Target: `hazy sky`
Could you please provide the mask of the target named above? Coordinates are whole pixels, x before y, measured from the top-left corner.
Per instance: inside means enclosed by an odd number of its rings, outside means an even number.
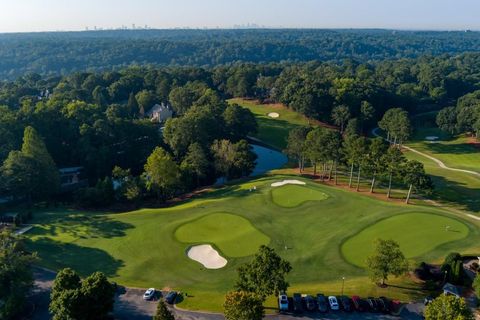
[[[250,23],[272,27],[356,28],[438,29],[471,29],[480,30],[480,0],[0,0],[0,32],[12,32],[58,30],[84,30],[86,26],[96,26],[105,28],[136,25],[141,26],[147,25],[153,28],[198,27],[229,27]]]

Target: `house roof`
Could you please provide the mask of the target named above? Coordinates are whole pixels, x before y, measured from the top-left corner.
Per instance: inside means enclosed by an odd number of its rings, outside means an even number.
[[[443,287],[444,294],[445,293],[449,293],[454,295],[459,296],[461,295],[461,291],[460,288],[450,283],[446,283]]]

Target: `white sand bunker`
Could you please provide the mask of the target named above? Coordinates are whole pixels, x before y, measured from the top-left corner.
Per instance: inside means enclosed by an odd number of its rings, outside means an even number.
[[[189,258],[202,264],[205,268],[210,269],[219,269],[225,267],[227,263],[227,260],[221,256],[219,254],[211,245],[196,245],[198,246],[193,246],[188,249],[187,255]]]
[[[425,140],[430,141],[435,141],[439,139],[439,137],[437,136],[427,136],[426,135]]]
[[[271,186],[274,187],[278,187],[290,184],[299,185],[306,185],[306,183],[302,181],[296,180],[282,180],[284,181],[272,183]]]
[[[274,118],[279,118],[280,115],[278,114],[280,113],[272,112],[268,114],[269,117]]]

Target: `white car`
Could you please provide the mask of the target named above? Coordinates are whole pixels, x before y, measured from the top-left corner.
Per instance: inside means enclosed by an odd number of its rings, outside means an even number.
[[[150,288],[144,293],[143,298],[145,300],[152,300],[154,298],[156,291],[156,289],[154,288]]]
[[[289,306],[288,299],[287,295],[283,294],[280,294],[278,298],[279,310],[282,311],[287,311],[289,310]]]
[[[329,296],[328,298],[330,309],[334,311],[338,311],[339,309],[339,305],[336,297],[334,296]]]

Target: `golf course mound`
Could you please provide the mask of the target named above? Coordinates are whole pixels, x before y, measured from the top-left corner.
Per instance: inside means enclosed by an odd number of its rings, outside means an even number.
[[[213,213],[187,223],[179,227],[175,232],[175,236],[179,242],[192,244],[201,243],[209,243],[214,244],[226,257],[241,257],[253,255],[261,245],[267,245],[270,241],[269,237],[258,230],[246,219],[236,215],[228,213]]]
[[[438,247],[447,243],[466,238],[468,236],[469,230],[466,225],[458,220],[440,215],[425,213],[408,213],[398,215],[382,220],[364,229],[354,236],[350,238],[342,245],[341,250],[345,259],[352,264],[362,267],[366,266],[366,258],[372,254],[374,240],[380,238],[385,240],[390,239],[394,240],[399,244],[402,251],[407,258],[414,258],[427,253]]]
[[[291,208],[299,206],[306,202],[311,201],[319,201],[327,199],[328,195],[322,192],[315,189],[304,186],[292,184],[286,184],[281,187],[273,188],[271,192],[272,199],[274,203],[282,207]]]
[[[271,118],[278,118],[280,117],[279,113],[275,112],[270,112],[272,113],[268,113],[268,116]]]
[[[220,255],[211,245],[199,245],[195,246],[191,246],[187,252],[187,256],[191,259],[200,263],[207,269],[220,269],[226,266],[227,260]]]

